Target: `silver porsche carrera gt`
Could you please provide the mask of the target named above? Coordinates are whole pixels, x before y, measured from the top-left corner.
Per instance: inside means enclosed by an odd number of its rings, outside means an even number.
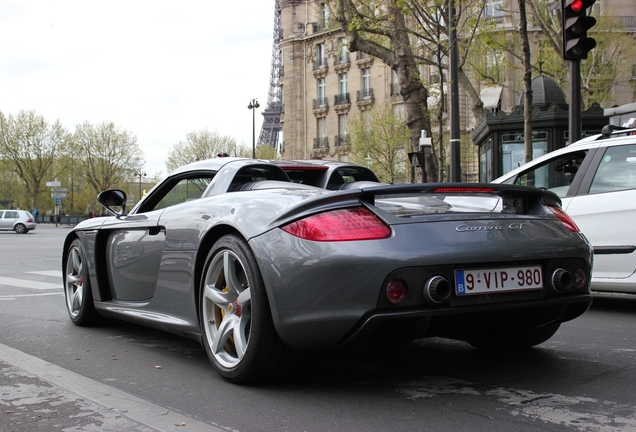
[[[156,185],[130,212],[126,212],[126,193],[115,189],[102,192],[97,199],[113,216],[89,219],[77,225],[65,240],[62,261],[67,310],[73,323],[83,326],[96,325],[113,318],[142,324],[200,341],[218,374],[233,382],[252,382],[278,376],[298,351],[350,347],[383,341],[402,342],[433,336],[463,340],[480,349],[527,348],[548,340],[562,323],[582,315],[590,305],[591,246],[564,211],[556,194],[529,187],[491,184],[427,184],[385,185],[364,181],[345,190],[331,190],[292,182],[280,165],[251,159],[220,158],[198,162],[179,168]]]

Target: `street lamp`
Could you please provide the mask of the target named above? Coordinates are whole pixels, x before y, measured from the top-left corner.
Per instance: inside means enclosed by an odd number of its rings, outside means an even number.
[[[253,118],[253,139],[252,154],[252,158],[255,159],[255,110],[260,107],[259,103],[258,103],[257,99],[251,99],[249,105],[248,104],[248,109],[252,110]]]
[[[134,175],[138,177],[139,177],[139,196],[138,201],[141,200],[142,196],[142,177],[146,177],[146,173],[142,171],[135,171]]]

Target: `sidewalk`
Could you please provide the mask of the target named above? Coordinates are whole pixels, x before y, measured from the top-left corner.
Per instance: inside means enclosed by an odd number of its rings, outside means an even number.
[[[197,431],[221,432],[225,430],[192,419],[129,394],[77,374],[2,344],[0,344],[0,411],[0,428],[3,432],[44,431],[61,430],[112,432],[129,431],[152,432],[157,431]]]

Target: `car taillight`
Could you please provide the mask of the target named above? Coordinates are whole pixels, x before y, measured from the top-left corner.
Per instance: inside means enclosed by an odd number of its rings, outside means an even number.
[[[388,238],[391,234],[390,228],[383,223],[375,214],[365,207],[356,207],[354,208],[340,209],[314,215],[297,221],[283,227],[282,230],[292,235],[308,240],[329,242],[335,241],[371,240]]]
[[[574,232],[580,232],[580,230],[576,224],[571,218],[570,216],[566,214],[561,207],[556,206],[552,205],[547,205],[548,209],[558,218],[569,231]]]
[[[27,223],[33,223],[33,219],[29,218],[27,219]]]
[[[495,188],[479,187],[439,187],[433,189],[432,192],[439,193],[495,193]]]

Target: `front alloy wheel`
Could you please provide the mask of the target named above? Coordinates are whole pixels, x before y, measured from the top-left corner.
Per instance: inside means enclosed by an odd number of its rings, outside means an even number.
[[[88,277],[88,270],[86,266],[85,253],[81,243],[79,239],[75,239],[71,244],[67,252],[67,257],[64,275],[64,281],[66,304],[68,312],[72,322],[81,326],[87,326],[96,324],[103,320],[94,307],[90,281]]]

